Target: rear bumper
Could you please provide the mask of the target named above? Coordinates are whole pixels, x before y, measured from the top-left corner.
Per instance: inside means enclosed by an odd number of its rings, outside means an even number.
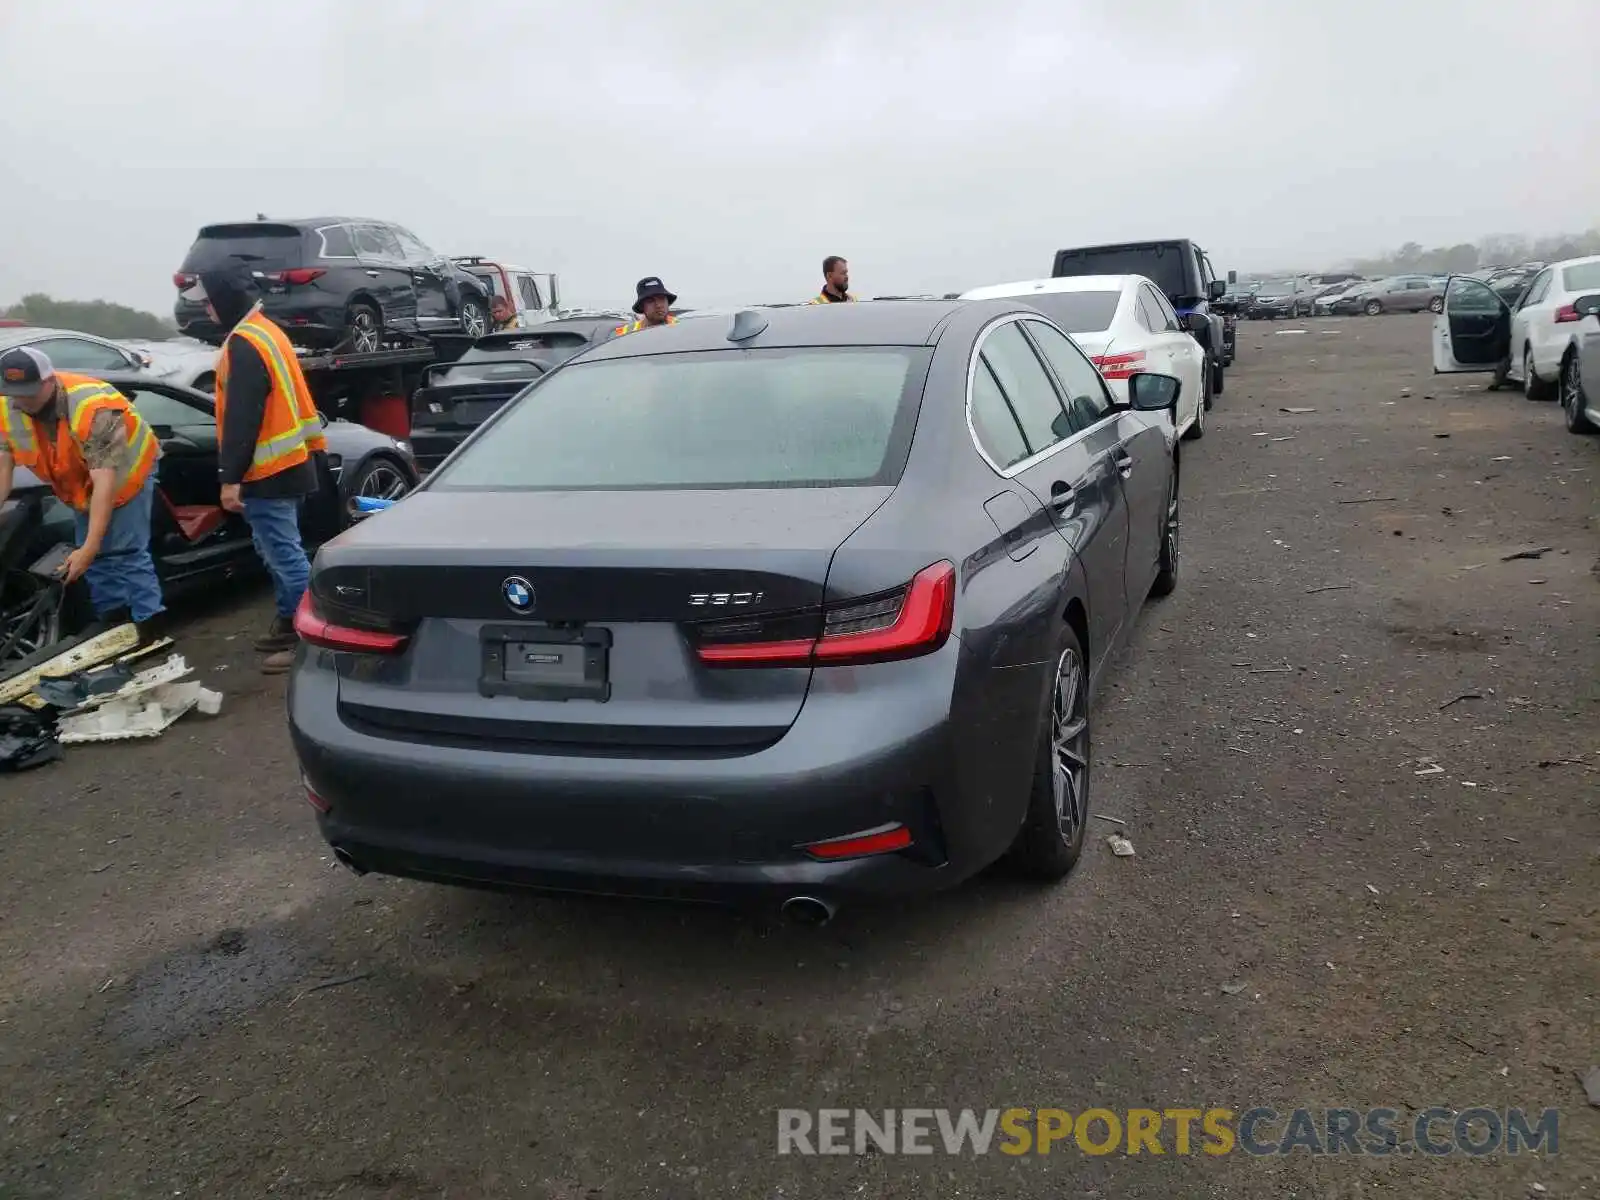
[[[432,471],[469,436],[472,430],[454,430],[419,427],[414,424],[409,439],[419,470],[426,472]]]
[[[906,686],[852,693],[847,687],[807,701],[789,733],[765,749],[727,757],[685,758],[536,753],[399,740],[355,728],[341,715],[334,671],[303,659],[290,682],[290,733],[308,785],[330,809],[317,817],[324,838],[358,867],[377,872],[443,882],[757,905],[803,894],[831,900],[926,893],[953,885],[986,864],[947,840],[946,829],[975,819],[956,787],[948,706],[931,696],[940,654],[896,665]],[[915,843],[906,851],[844,861],[816,862],[796,846],[857,833],[893,822],[910,827]]]
[[[303,297],[278,297],[269,295],[264,298],[263,311],[269,318],[282,327],[293,343],[318,348],[334,346],[344,335],[345,313],[343,305],[327,296],[313,293]],[[175,309],[175,320],[180,333],[214,345],[221,345],[226,333],[209,318],[203,307],[179,301]]]

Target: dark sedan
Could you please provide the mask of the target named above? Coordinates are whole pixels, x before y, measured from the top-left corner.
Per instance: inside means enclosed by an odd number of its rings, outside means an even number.
[[[245,571],[261,570],[245,520],[220,508],[217,472],[217,430],[212,396],[198,391],[129,374],[105,373],[99,376],[126,394],[157,433],[162,446],[157,501],[152,519],[152,553],[167,596]],[[419,477],[408,446],[376,431],[344,421],[326,422],[327,468],[320,491],[304,506],[300,528],[308,546],[318,546],[361,518],[356,497],[396,499],[414,487]],[[31,607],[38,584],[25,567],[57,543],[73,541],[73,515],[29,470],[16,469],[12,494],[0,516],[0,647]],[[80,586],[69,597],[59,620],[52,612],[36,628],[20,631],[2,661],[28,655],[59,639],[88,617]]]
[[[347,867],[442,881],[777,904],[795,920],[825,920],[840,899],[948,888],[1002,856],[1033,877],[1061,878],[1083,850],[1090,791],[1090,699],[1147,597],[1173,589],[1178,569],[1177,379],[1135,374],[1120,406],[1082,351],[1039,311],[1013,300],[936,300],[750,310],[613,339],[567,363],[503,408],[413,494],[322,548],[296,625],[303,639],[289,691],[290,731],[322,832]]]
[[[564,361],[611,337],[618,325],[634,318],[618,312],[550,320],[529,328],[491,335],[480,339],[455,362],[430,365],[412,400],[412,444],[421,470],[432,470],[473,431],[520,391]]]

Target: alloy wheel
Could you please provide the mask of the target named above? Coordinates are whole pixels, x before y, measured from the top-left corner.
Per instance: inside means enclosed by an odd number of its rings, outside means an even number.
[[[370,464],[352,490],[346,503],[346,524],[352,524],[368,515],[359,508],[358,498],[373,499],[398,500],[410,491],[410,482],[400,469],[388,461],[381,459]]]
[[[469,303],[463,307],[461,318],[464,333],[475,340],[483,336],[487,331],[487,320],[481,308],[475,304]]]
[[[1075,648],[1068,647],[1059,659],[1051,713],[1051,765],[1053,796],[1058,831],[1065,845],[1073,846],[1087,818],[1086,807],[1089,764],[1089,734],[1087,708],[1087,685],[1082,663]]]
[[[350,320],[350,337],[353,350],[359,353],[368,353],[377,351],[381,344],[381,332],[376,318],[370,309],[359,307],[352,312]]]
[[[1169,501],[1163,537],[1163,555],[1166,561],[1172,564],[1175,570],[1179,560],[1181,524],[1179,504],[1176,486]]]
[[[57,642],[62,634],[60,604],[47,602],[41,607],[38,586],[32,577],[15,571],[7,578],[0,575],[0,595],[4,596],[5,606],[0,612],[0,662],[21,660]],[[7,582],[15,583],[15,587],[6,587]]]

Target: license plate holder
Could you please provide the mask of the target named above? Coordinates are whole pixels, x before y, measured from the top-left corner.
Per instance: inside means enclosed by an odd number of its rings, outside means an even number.
[[[529,700],[561,700],[587,699],[603,702],[610,698],[609,659],[612,637],[610,629],[587,627],[556,627],[533,624],[487,626],[481,631],[481,670],[479,692],[486,697],[505,696]]]

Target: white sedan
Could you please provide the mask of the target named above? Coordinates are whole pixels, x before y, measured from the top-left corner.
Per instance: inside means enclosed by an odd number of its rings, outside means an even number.
[[[1600,291],[1600,255],[1549,264],[1536,275],[1512,308],[1506,378],[1521,384],[1529,399],[1549,399],[1571,363],[1576,360],[1582,329],[1595,329],[1594,318],[1584,319],[1573,307],[1577,298]]]
[[[1055,321],[1090,357],[1119,401],[1127,402],[1127,378],[1138,372],[1169,374],[1182,381],[1177,425],[1187,439],[1203,437],[1206,415],[1213,402],[1205,350],[1159,290],[1148,278],[1136,275],[1106,275],[1040,279],[981,287],[961,294],[961,299],[1022,298]]]

